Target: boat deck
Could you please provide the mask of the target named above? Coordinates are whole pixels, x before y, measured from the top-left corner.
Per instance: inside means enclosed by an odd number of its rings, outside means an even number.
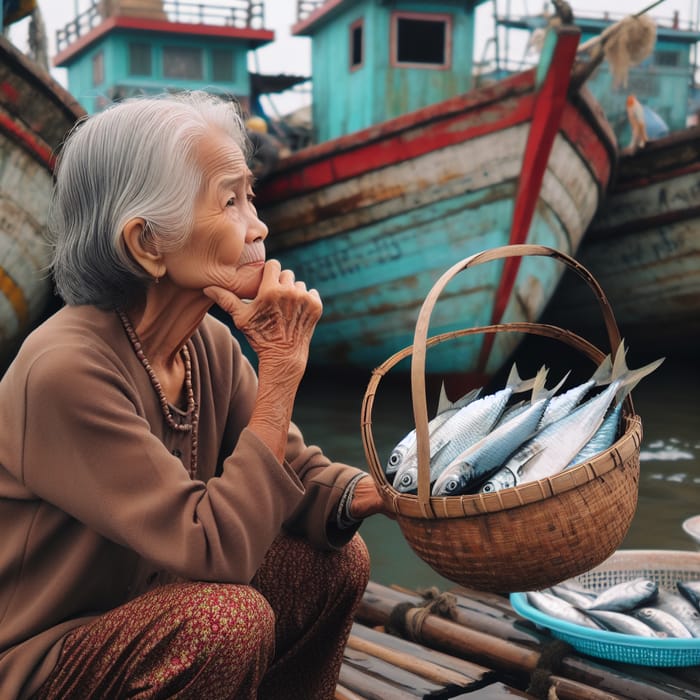
[[[443,592],[435,590],[419,592],[369,582],[347,645],[335,698],[339,700],[406,700],[417,698],[487,700],[499,698],[541,698],[549,700],[671,700],[700,698],[700,666],[680,668],[655,668],[610,662],[580,655],[569,645],[551,636],[517,614],[506,597],[459,587]]]

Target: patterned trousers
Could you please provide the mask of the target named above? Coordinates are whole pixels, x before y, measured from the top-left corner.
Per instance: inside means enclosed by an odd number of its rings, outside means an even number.
[[[159,700],[170,697],[185,700],[261,699],[280,700],[329,700],[333,698],[352,618],[369,579],[369,556],[361,536],[357,535],[340,551],[317,551],[301,540],[285,536],[278,537],[250,586],[199,582],[174,583],[160,586],[74,630],[67,636],[57,666],[32,700]]]

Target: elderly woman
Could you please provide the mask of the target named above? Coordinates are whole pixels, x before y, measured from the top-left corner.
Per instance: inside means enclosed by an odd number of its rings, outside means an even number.
[[[356,530],[362,519],[383,509],[380,496],[365,471],[330,461],[318,447],[307,446],[291,418],[297,389],[306,367],[309,343],[323,307],[317,293],[264,255],[267,229],[257,216],[246,158],[245,126],[233,104],[192,92],[186,96],[129,100],[85,121],[70,134],[60,157],[50,219],[54,240],[53,270],[58,291],[67,304],[29,336],[0,383],[0,682],[2,698],[293,698],[297,700],[332,698],[352,617],[368,580],[368,553]],[[206,312],[216,301],[245,335],[259,358],[257,376],[226,327]]]

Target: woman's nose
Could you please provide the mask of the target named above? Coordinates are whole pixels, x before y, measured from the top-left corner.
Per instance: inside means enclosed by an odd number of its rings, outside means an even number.
[[[256,212],[251,215],[251,220],[247,232],[247,238],[249,241],[258,240],[264,240],[268,234],[268,226],[257,216]]]

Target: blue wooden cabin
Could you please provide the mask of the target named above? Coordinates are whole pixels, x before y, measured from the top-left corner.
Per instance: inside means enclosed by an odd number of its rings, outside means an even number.
[[[312,111],[315,142],[321,142],[359,130],[473,89],[473,55],[475,24],[475,7],[485,0],[444,0],[422,1],[411,0],[311,0],[300,2],[300,20],[292,29],[293,35],[312,37]]]
[[[626,99],[629,94],[634,94],[640,102],[661,117],[671,131],[684,128],[694,109],[694,76],[697,65],[696,45],[700,38],[700,33],[692,23],[681,23],[677,12],[673,17],[666,19],[654,18],[657,26],[654,52],[639,65],[630,68],[627,85],[615,86],[608,63],[604,62],[587,82],[588,87],[600,103],[622,146],[630,140],[630,129],[626,112]],[[575,23],[581,30],[581,44],[599,35],[614,21],[622,19],[622,15],[605,14],[596,16],[574,9]],[[529,36],[539,27],[544,27],[547,20],[542,15],[517,17],[512,15],[499,17],[499,24],[509,29],[525,30]],[[519,70],[523,65],[511,65],[511,69]]]
[[[200,89],[235,96],[248,110],[253,92],[247,61],[249,51],[274,40],[274,32],[264,28],[264,0],[233,0],[224,7],[177,0],[89,0],[85,9],[57,33],[57,54],[53,64],[67,69],[69,90],[89,114],[98,111],[114,101],[138,94],[152,94],[163,90]]]

